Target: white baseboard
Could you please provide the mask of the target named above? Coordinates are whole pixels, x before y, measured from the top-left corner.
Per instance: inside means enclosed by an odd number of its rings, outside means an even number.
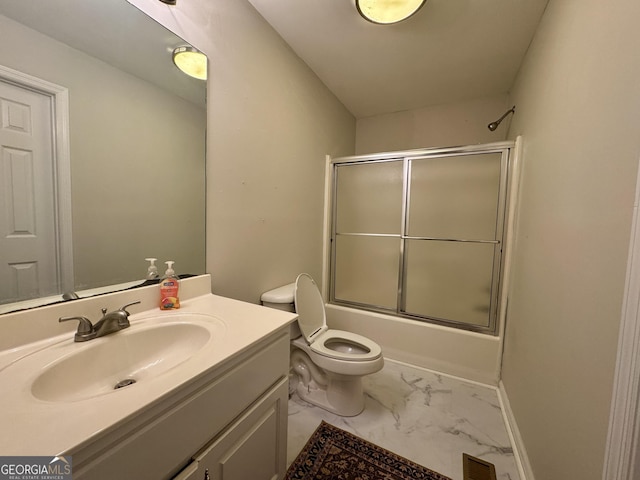
[[[522,438],[513,414],[503,382],[500,380],[497,391],[499,400],[501,404],[501,408],[509,437],[514,451],[514,455],[520,478],[520,480],[535,480]]]

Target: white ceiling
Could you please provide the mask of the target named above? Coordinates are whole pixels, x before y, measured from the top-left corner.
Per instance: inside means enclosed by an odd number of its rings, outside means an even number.
[[[429,0],[417,14],[405,21],[394,25],[375,25],[358,16],[353,0],[248,0],[348,109],[358,118],[380,114],[504,94],[510,89],[548,0]]]

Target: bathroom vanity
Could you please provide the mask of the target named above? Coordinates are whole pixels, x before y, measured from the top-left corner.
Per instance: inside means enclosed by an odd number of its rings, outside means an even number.
[[[208,275],[184,281],[182,309],[163,313],[156,307],[157,287],[146,287],[3,316],[0,323],[9,329],[16,342],[21,321],[25,332],[43,324],[48,328],[66,329],[64,333],[8,348],[0,352],[0,377],[3,393],[0,403],[0,422],[5,426],[0,441],[1,455],[72,455],[74,479],[204,479],[206,470],[212,479],[275,479],[283,477],[286,467],[286,452],[289,346],[289,324],[297,318],[294,314],[237,301],[202,292],[203,286],[211,283]],[[110,309],[141,299],[140,308],[131,307],[130,327],[122,331],[82,343],[73,342],[73,331],[67,324],[58,324],[58,317],[70,313],[88,316],[102,304]],[[134,381],[125,387],[114,389],[122,376]]]

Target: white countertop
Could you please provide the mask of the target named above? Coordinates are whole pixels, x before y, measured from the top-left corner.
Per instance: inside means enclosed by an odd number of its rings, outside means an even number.
[[[194,313],[210,315],[218,325],[225,324],[199,351],[178,366],[133,385],[83,400],[58,402],[43,401],[33,396],[30,385],[43,371],[34,368],[32,357],[57,360],[56,353],[96,342],[109,341],[109,336],[82,343],[73,343],[73,335],[68,333],[0,352],[0,382],[2,393],[0,400],[0,422],[2,433],[0,439],[0,455],[55,455],[67,452],[103,431],[117,424],[130,415],[140,411],[155,401],[217,366],[278,330],[285,327],[297,318],[295,314],[208,294],[182,301],[180,310],[164,311],[155,308],[130,315],[131,326],[126,332],[150,323],[150,317],[159,322],[171,321],[176,315]]]

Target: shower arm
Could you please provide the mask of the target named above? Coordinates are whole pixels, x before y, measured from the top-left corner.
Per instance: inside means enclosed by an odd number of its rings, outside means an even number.
[[[495,131],[501,122],[511,113],[515,113],[515,104],[511,109],[506,112],[497,120],[493,122],[492,122],[487,126],[490,131]]]

